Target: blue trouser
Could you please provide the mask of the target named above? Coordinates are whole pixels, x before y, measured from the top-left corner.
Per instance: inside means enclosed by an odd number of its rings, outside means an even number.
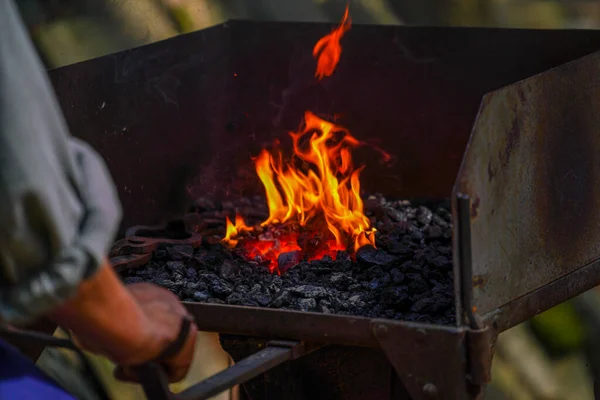
[[[49,377],[42,372],[33,362],[7,343],[0,340],[0,400],[75,400],[75,398],[69,394],[61,387]]]

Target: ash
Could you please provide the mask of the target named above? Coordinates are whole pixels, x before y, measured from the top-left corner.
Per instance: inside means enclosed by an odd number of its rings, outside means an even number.
[[[242,255],[220,243],[225,231],[225,215],[233,216],[237,210],[252,223],[258,223],[269,215],[263,198],[242,199],[217,205],[205,199],[198,201],[195,211],[206,218],[208,230],[202,235],[214,235],[212,240],[206,240],[198,250],[187,246],[174,246],[155,251],[151,262],[145,266],[125,273],[123,277],[126,283],[145,281],[153,282],[174,292],[181,300],[351,315],[451,325],[455,320],[451,246],[452,224],[448,204],[419,205],[404,201],[388,201],[378,194],[365,199],[365,212],[377,230],[375,248],[369,246],[359,249],[354,260],[345,252],[339,252],[336,260],[326,257],[317,261],[298,261],[295,254],[283,254],[293,266],[280,276],[270,273],[267,266],[245,259]]]

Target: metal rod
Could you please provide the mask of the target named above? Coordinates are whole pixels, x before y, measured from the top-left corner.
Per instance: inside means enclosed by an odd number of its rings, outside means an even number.
[[[470,326],[474,329],[482,329],[483,326],[479,318],[477,318],[473,304],[473,294],[471,278],[472,276],[472,251],[470,221],[470,199],[468,195],[461,193],[457,193],[456,198],[458,221],[454,222],[458,224],[458,241],[459,259],[461,275],[462,297],[463,308],[469,320]]]
[[[161,366],[154,362],[150,362],[136,368],[136,374],[142,386],[147,399],[148,400],[173,400],[175,395],[169,389],[167,377]]]
[[[45,334],[32,331],[26,331],[15,329],[8,329],[0,328],[0,338],[9,340],[14,339],[24,339],[47,346],[66,348],[77,351],[78,349],[71,340],[58,338]]]
[[[173,399],[180,400],[203,400],[214,396],[234,386],[245,382],[271,369],[284,362],[293,358],[293,347],[286,347],[270,346],[244,359],[225,370],[212,376],[178,394],[174,395]]]

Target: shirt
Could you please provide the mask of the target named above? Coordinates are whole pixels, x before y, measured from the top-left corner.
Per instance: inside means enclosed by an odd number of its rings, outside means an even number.
[[[89,145],[69,135],[67,127],[42,64],[12,0],[0,0],[0,320],[17,325],[27,322],[59,305],[75,293],[80,282],[94,273],[101,264],[115,236],[122,215],[115,188],[104,162]]]

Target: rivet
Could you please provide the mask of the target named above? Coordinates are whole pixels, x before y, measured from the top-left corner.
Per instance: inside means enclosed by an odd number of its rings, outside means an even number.
[[[426,395],[430,398],[433,398],[437,396],[437,388],[434,384],[430,383],[426,383],[423,387],[422,389],[425,395]]]

